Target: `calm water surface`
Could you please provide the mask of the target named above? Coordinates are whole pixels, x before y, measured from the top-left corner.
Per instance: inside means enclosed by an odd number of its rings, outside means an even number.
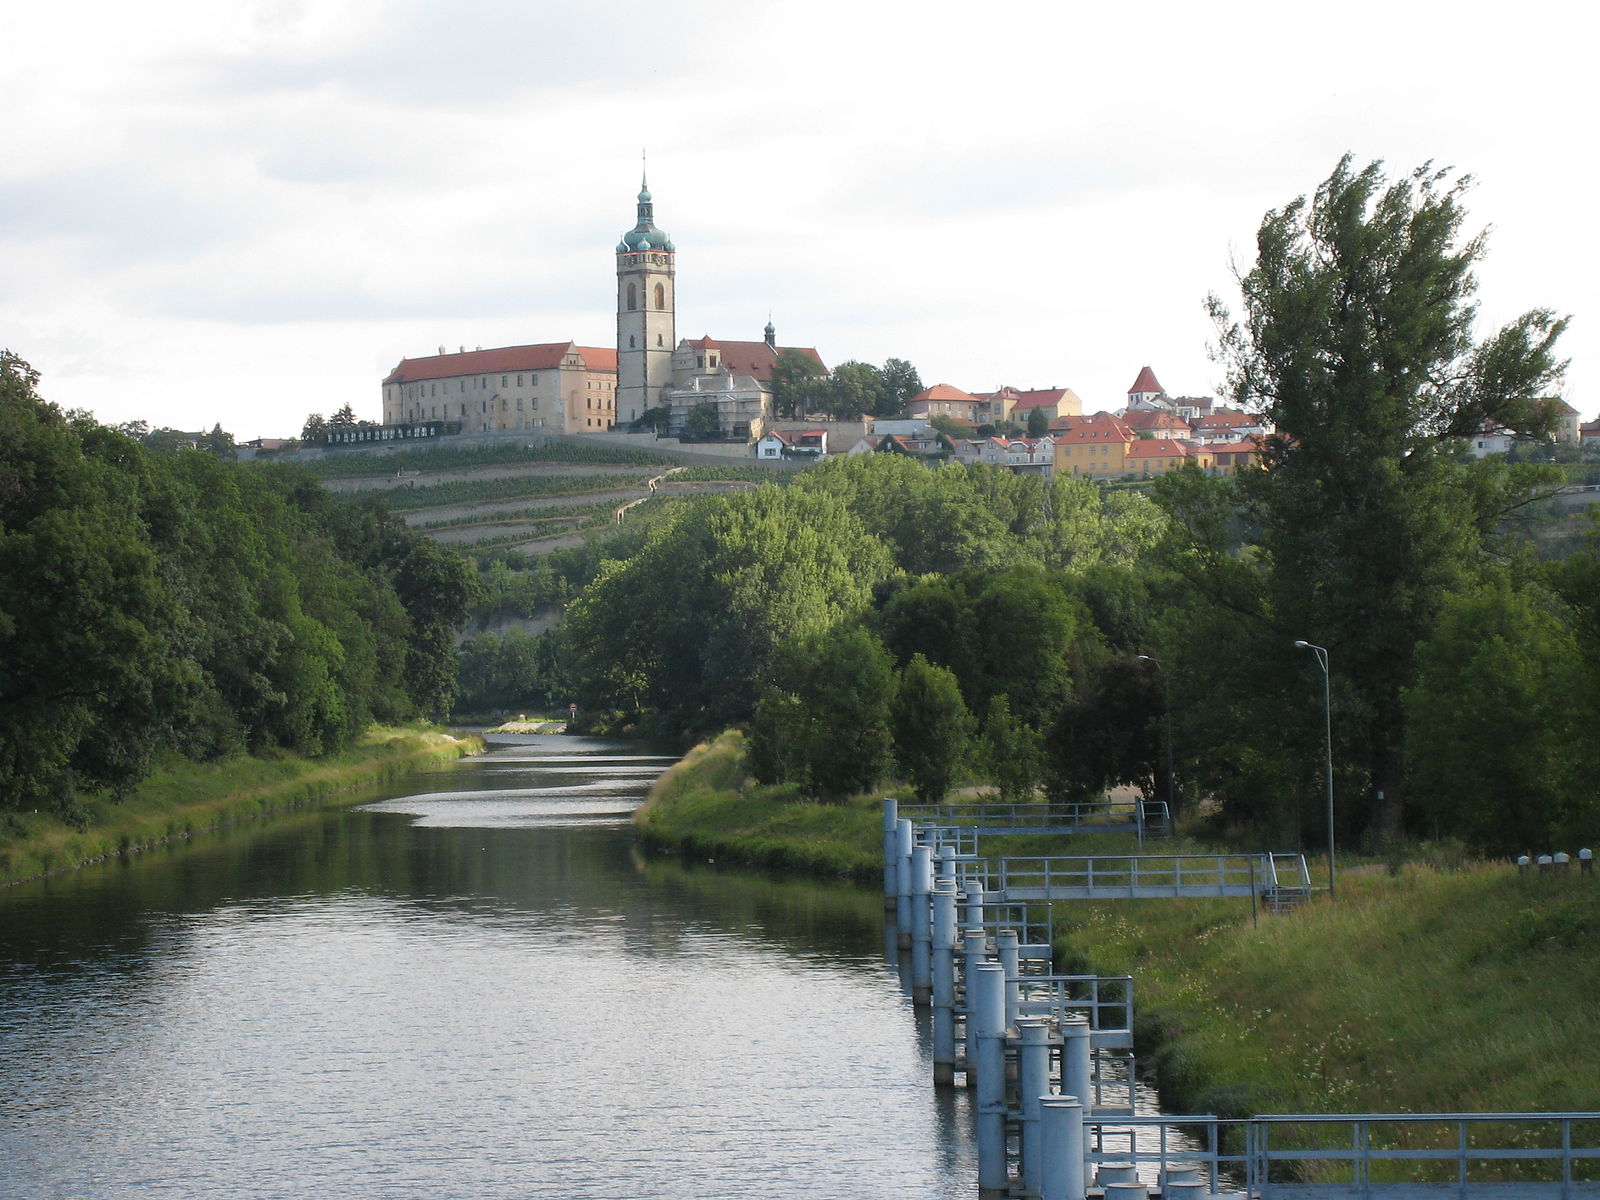
[[[976,1194],[966,1097],[935,1092],[925,1036],[882,955],[881,903],[876,893],[689,869],[636,848],[627,816],[665,761],[589,740],[519,738],[364,809],[315,813],[0,893],[0,1197],[570,1197],[574,1198],[959,1197]]]

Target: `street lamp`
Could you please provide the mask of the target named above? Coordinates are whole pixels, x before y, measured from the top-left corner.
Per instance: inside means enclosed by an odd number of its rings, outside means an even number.
[[[1138,660],[1151,662],[1161,675],[1164,690],[1165,708],[1165,752],[1167,772],[1167,788],[1168,822],[1174,822],[1176,817],[1175,790],[1175,775],[1173,765],[1173,750],[1170,681],[1159,660],[1149,655],[1137,655]]]
[[[1326,804],[1327,808],[1329,888],[1330,898],[1334,895],[1335,885],[1334,804],[1332,747],[1331,738],[1331,709],[1329,691],[1329,656],[1326,648],[1303,640],[1295,640],[1294,647],[1312,650],[1324,676],[1324,703],[1326,758]]]

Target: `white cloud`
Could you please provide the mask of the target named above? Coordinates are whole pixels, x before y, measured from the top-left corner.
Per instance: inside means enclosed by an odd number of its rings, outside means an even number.
[[[1334,12],[1253,1],[1115,9],[1026,2],[986,11],[949,3],[674,4],[279,0],[231,5],[169,0],[134,10],[97,0],[6,9],[0,39],[16,48],[0,81],[0,105],[30,117],[7,128],[0,167],[0,339],[43,370],[46,395],[111,419],[228,427],[243,436],[292,432],[311,409],[377,412],[378,380],[399,357],[454,346],[612,336],[612,245],[630,223],[639,149],[649,146],[659,219],[679,246],[681,331],[754,338],[771,309],[783,339],[817,346],[827,359],[909,357],[930,381],[1072,385],[1091,406],[1112,406],[1145,362],[1176,392],[1209,391],[1219,374],[1206,358],[1205,292],[1230,290],[1229,256],[1247,261],[1261,213],[1315,187],[1346,150],[1402,170],[1430,157],[1477,173],[1473,218],[1497,226],[1482,273],[1484,317],[1499,321],[1540,303],[1575,312],[1570,399],[1587,414],[1596,270],[1583,225],[1595,175],[1574,134],[1596,106],[1575,13],[1541,0],[1511,13],[1363,0]]]

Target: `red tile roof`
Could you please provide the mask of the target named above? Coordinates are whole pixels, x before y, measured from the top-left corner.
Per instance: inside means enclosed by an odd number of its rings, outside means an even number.
[[[1181,442],[1168,439],[1147,439],[1139,442],[1127,452],[1130,458],[1139,459],[1171,457],[1185,458],[1194,453],[1190,447]]]
[[[1187,434],[1193,431],[1188,422],[1175,414],[1163,411],[1151,410],[1141,410],[1123,414],[1119,419],[1130,428],[1139,431],[1170,430]]]
[[[1147,365],[1142,367],[1134,383],[1128,390],[1129,394],[1140,393],[1161,393],[1165,391],[1156,379],[1151,368]]]
[[[780,355],[791,351],[808,357],[813,360],[819,372],[826,373],[827,369],[816,349],[808,347],[774,347],[763,341],[750,342],[715,339],[707,335],[699,339],[685,339],[685,344],[695,349],[715,349],[721,351],[723,365],[736,375],[750,376],[762,382],[770,381]]]
[[[940,401],[951,401],[977,403],[979,398],[947,384],[940,383],[928,388],[909,399],[908,405],[927,400]]]
[[[575,352],[580,355],[586,370],[615,373],[617,369],[617,353],[615,349],[578,346],[571,341],[563,343],[550,343],[479,350],[402,360],[382,382],[386,384],[414,382],[469,375],[557,369],[568,354]]]
[[[1241,411],[1221,408],[1200,419],[1196,425],[1196,429],[1248,427],[1259,427],[1260,423],[1259,419]]]

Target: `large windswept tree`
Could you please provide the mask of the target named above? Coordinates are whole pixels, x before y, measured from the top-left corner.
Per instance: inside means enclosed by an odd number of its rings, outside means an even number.
[[[1485,250],[1484,234],[1466,235],[1462,196],[1470,180],[1426,166],[1391,182],[1378,162],[1358,169],[1347,156],[1315,193],[1266,214],[1258,232],[1256,263],[1239,278],[1243,315],[1236,321],[1216,296],[1210,302],[1232,395],[1276,426],[1262,456],[1267,469],[1241,478],[1245,505],[1263,553],[1260,594],[1246,591],[1257,642],[1249,650],[1262,713],[1306,712],[1303,723],[1271,717],[1265,740],[1304,741],[1296,756],[1315,763],[1311,698],[1320,699],[1315,663],[1292,644],[1297,638],[1327,646],[1331,653],[1343,833],[1363,832],[1375,818],[1392,820],[1401,796],[1402,690],[1414,676],[1415,648],[1429,630],[1447,593],[1471,579],[1481,556],[1485,490],[1471,487],[1443,447],[1490,422],[1537,435],[1549,421],[1548,398],[1562,373],[1553,348],[1567,322],[1546,309],[1535,309],[1480,338],[1473,271]],[[1391,804],[1373,808],[1380,792]]]

